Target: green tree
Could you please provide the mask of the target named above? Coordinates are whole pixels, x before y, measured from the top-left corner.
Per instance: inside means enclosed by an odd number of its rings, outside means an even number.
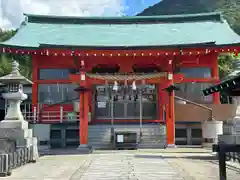
[[[14,36],[17,31],[18,30],[14,30],[4,31],[0,29],[0,42],[1,42],[5,41],[9,39],[13,36]]]
[[[23,55],[5,54],[0,54],[0,76],[3,76],[11,72],[11,63],[13,59],[18,61],[20,66],[19,68],[22,75],[30,79],[32,78],[32,61],[30,56]],[[0,30],[0,42],[3,41],[5,41],[9,39],[14,35],[15,35],[16,31],[12,30],[8,31],[4,31]]]
[[[233,61],[234,61],[238,60],[238,56],[236,56],[232,53],[228,53],[230,54],[223,54],[219,55],[218,59],[218,63],[219,73],[221,79],[226,77],[227,75],[233,71],[233,66],[232,68]]]
[[[219,11],[217,12],[222,12],[224,17],[228,22],[233,29],[239,34],[240,34],[240,0],[175,0],[174,2],[171,0],[163,0],[154,5],[147,8],[137,15],[145,16],[158,15],[163,15],[182,14],[203,13],[210,12]]]

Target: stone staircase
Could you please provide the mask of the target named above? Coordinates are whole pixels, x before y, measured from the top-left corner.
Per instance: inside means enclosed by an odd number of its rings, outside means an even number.
[[[117,131],[126,131],[137,132],[138,136],[138,140],[139,144],[138,143],[138,148],[164,148],[165,146],[165,125],[155,124],[144,124],[142,127],[142,137],[140,141],[140,130],[139,125],[114,125],[114,130]],[[111,125],[107,125],[104,124],[100,125],[90,125],[89,128],[88,133],[89,145],[90,145],[95,149],[110,149],[112,148],[111,141]]]

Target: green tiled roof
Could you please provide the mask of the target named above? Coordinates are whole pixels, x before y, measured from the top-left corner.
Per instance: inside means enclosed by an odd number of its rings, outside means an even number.
[[[155,47],[166,46],[181,46],[195,44],[215,43],[213,45],[228,45],[240,43],[240,37],[231,29],[226,21],[222,19],[221,13],[205,13],[203,14],[184,15],[162,16],[155,16],[143,17],[139,16],[131,17],[64,17],[35,15],[27,15],[26,21],[21,26],[19,30],[14,37],[7,41],[2,43],[2,45],[10,46],[31,47],[38,47],[42,45],[49,45],[77,47],[84,47],[88,48],[95,47],[125,47],[140,47],[151,46]]]

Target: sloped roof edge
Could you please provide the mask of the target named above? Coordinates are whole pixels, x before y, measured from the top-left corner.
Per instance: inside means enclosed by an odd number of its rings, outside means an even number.
[[[219,12],[213,12],[209,13],[189,14],[170,15],[150,16],[136,16],[108,17],[109,16],[99,17],[73,16],[65,16],[45,15],[29,14],[23,13],[27,17],[27,21],[33,23],[60,23],[83,24],[88,23],[95,24],[93,23],[99,24],[103,23],[104,24],[111,23],[116,24],[120,23],[124,24],[133,23],[156,23],[160,22],[171,23],[188,22],[207,21],[223,21],[223,17],[221,13]]]

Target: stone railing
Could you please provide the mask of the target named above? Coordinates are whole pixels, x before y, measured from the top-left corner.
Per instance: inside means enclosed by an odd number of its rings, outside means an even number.
[[[47,122],[45,123],[57,122],[64,123],[62,122],[77,121],[79,120],[79,113],[72,111],[74,110],[70,111],[69,108],[65,109],[64,105],[59,104],[53,105],[56,106],[52,108],[48,108],[47,104],[45,108],[43,104],[38,104],[35,106],[29,103],[22,103],[21,106],[21,110],[24,118],[27,122],[36,123]],[[5,111],[7,110],[8,106],[8,104],[6,104],[5,107]]]
[[[221,144],[216,144],[212,147],[213,152],[217,152],[218,153],[219,169],[219,179],[222,180],[227,180],[226,161],[230,159],[230,157],[233,158],[233,154],[238,154],[238,158],[236,160],[236,156],[234,155],[235,161],[237,160],[239,163],[239,156],[240,148],[240,144],[231,144],[219,143]]]
[[[33,148],[31,145],[30,147],[20,148],[18,149],[14,152],[6,154],[0,154],[0,176],[9,176],[12,174],[12,170],[16,168],[24,165],[28,163],[36,162],[36,160],[34,158]]]
[[[235,145],[240,144],[240,123],[237,121],[228,121],[224,123],[223,128],[223,135],[219,135],[218,140],[219,138],[219,143],[226,144],[230,144],[232,145],[237,144]],[[227,152],[226,155],[226,159],[227,161],[231,161],[235,162],[240,163],[240,151],[238,152]]]
[[[240,163],[240,152],[228,152],[230,153],[226,153],[226,161],[232,161],[238,163]]]

